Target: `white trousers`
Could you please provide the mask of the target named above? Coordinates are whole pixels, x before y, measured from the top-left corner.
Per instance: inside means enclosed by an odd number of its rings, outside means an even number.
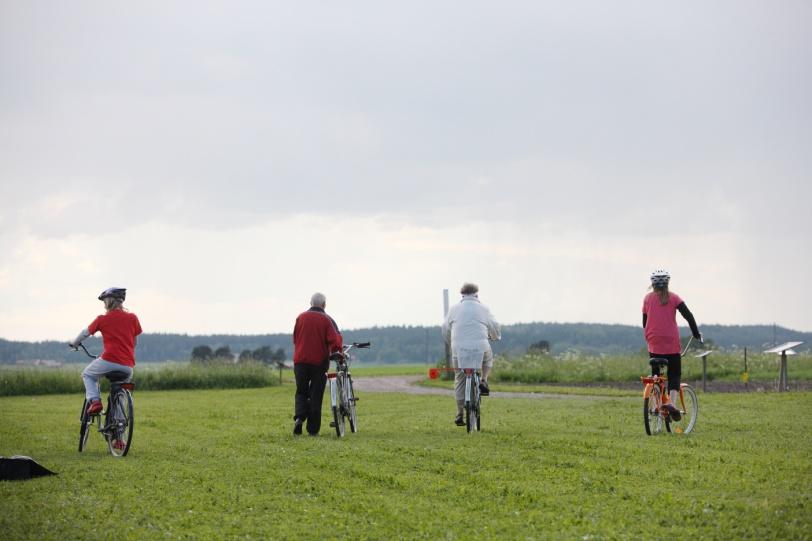
[[[466,379],[464,371],[465,370],[459,369],[459,360],[456,355],[452,355],[452,365],[455,370],[455,397],[457,404],[459,410],[464,406],[465,380]],[[489,348],[483,352],[482,366],[491,367],[493,366],[493,355],[492,350]]]

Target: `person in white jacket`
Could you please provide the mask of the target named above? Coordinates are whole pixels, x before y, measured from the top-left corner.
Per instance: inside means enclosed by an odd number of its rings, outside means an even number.
[[[457,414],[455,420],[456,426],[464,426],[463,416],[465,379],[464,371],[459,368],[459,359],[464,356],[469,358],[474,357],[477,363],[481,363],[482,374],[480,387],[481,395],[486,396],[490,393],[487,381],[493,365],[493,355],[490,343],[501,339],[500,327],[487,307],[478,300],[478,285],[471,283],[464,283],[460,291],[462,298],[460,302],[450,308],[442,327],[445,340],[450,346],[453,366],[455,370],[455,397],[457,405]]]

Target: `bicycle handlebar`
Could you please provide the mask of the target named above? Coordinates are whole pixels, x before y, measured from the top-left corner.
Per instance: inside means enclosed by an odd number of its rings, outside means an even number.
[[[688,350],[694,338],[693,336],[690,336],[688,341],[684,349],[681,354],[683,357],[685,354]],[[700,332],[700,338],[697,338],[699,342],[704,344],[704,337],[703,337]]]
[[[330,360],[334,360],[339,363],[340,363],[346,359],[349,359],[349,352],[353,349],[367,349],[371,347],[371,342],[363,342],[361,343],[355,342],[343,345],[342,352],[336,352],[330,355]]]
[[[353,349],[367,349],[371,347],[371,342],[364,342],[362,343],[354,342],[351,344],[345,344],[343,347],[343,351],[344,355]]]
[[[97,357],[89,352],[84,345],[84,344],[80,343],[77,347],[69,346],[70,347],[75,351],[79,351],[79,347],[80,348],[84,351],[87,356],[91,358],[96,359]]]

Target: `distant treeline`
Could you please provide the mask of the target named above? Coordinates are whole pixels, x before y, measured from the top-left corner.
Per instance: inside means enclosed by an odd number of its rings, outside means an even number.
[[[553,354],[574,351],[592,355],[602,353],[613,354],[642,351],[645,346],[640,326],[574,323],[528,323],[503,326],[503,340],[493,345],[495,353],[524,353],[530,345],[543,341],[547,341]],[[439,326],[386,326],[342,331],[345,342],[372,341],[372,348],[358,352],[359,360],[372,363],[434,362],[444,356],[444,347]],[[139,337],[136,354],[139,362],[157,362],[171,360],[189,360],[194,348],[204,345],[214,349],[227,346],[233,352],[252,351],[267,347],[273,350],[282,349],[290,355],[293,351],[291,334],[232,335],[146,334]],[[720,325],[706,325],[701,327],[703,333],[715,347],[726,349],[750,348],[754,351],[791,340],[805,341],[798,351],[809,351],[812,344],[812,334],[769,325],[724,326]],[[71,362],[87,362],[87,356],[72,352],[65,343],[54,341],[32,342],[10,341],[0,339],[0,363],[13,363],[17,361],[38,359]],[[101,340],[95,337],[85,342],[89,350],[98,354],[101,350]],[[689,330],[682,328],[682,334],[687,335]]]

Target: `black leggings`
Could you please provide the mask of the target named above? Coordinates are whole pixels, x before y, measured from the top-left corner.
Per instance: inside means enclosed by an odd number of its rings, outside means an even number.
[[[649,358],[660,358],[668,361],[667,368],[667,385],[669,391],[679,391],[681,379],[681,353],[671,354],[656,354],[649,352]],[[652,375],[660,375],[659,365],[652,365]]]

